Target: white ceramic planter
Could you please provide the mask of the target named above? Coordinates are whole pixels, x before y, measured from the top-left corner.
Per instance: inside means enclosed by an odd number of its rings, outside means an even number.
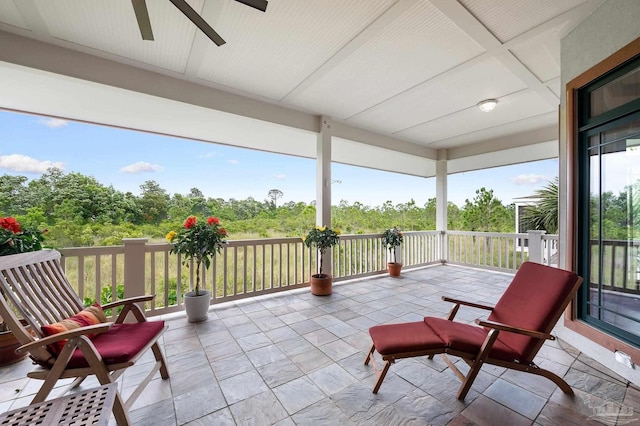
[[[210,306],[210,292],[206,290],[200,290],[199,294],[197,297],[194,291],[189,292],[184,295],[184,302],[187,318],[190,323],[200,322],[206,320],[208,316],[208,310]]]

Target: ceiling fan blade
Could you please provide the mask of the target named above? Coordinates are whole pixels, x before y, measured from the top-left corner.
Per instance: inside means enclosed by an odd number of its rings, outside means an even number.
[[[264,12],[266,12],[266,10],[268,2],[267,0],[236,0],[236,1]]]
[[[215,31],[185,0],[169,0],[191,21],[209,38],[218,46],[220,46],[226,43],[224,39],[219,35]]]
[[[148,11],[145,0],[131,0],[140,31],[142,36],[143,40],[154,40],[153,34],[152,30],[149,16]]]

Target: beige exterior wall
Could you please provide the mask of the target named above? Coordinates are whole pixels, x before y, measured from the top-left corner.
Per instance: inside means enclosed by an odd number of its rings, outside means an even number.
[[[568,82],[614,53],[640,36],[640,0],[608,0],[564,38],[561,43],[561,85],[563,89],[560,108],[559,189],[560,208],[559,215],[559,233],[562,241],[568,242],[567,213],[570,204],[567,198],[567,173],[566,122],[566,94],[564,90]],[[560,326],[558,336],[597,361],[605,365],[635,384],[640,386],[640,366],[631,369],[616,361],[613,352],[598,345],[581,335]],[[561,266],[567,268],[565,256],[560,256]],[[568,246],[563,243],[561,247]]]

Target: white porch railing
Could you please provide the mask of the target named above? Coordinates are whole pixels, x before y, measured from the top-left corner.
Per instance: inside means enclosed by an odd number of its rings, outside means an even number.
[[[122,246],[61,249],[63,266],[70,281],[87,304],[95,299],[104,302],[144,294],[156,294],[156,299],[145,307],[150,316],[183,310],[183,293],[189,290],[188,284],[194,275],[194,268],[181,265],[179,256],[169,254],[170,244],[148,244],[146,239],[125,239]],[[300,238],[280,238],[230,241],[205,273],[203,288],[210,291],[213,304],[306,286],[317,267],[316,253],[305,247]],[[406,269],[445,262],[514,272],[526,258],[547,263],[557,254],[557,236],[548,236],[538,232],[526,234],[509,234],[448,231],[444,233],[436,231],[404,232],[404,242],[396,256]],[[333,249],[333,270],[334,282],[385,273],[388,253],[381,240],[381,234],[341,235],[339,245]]]

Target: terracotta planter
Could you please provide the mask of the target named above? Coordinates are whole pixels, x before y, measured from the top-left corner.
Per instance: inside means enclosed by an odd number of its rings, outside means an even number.
[[[210,292],[206,290],[200,290],[198,295],[196,296],[194,291],[189,292],[184,295],[184,302],[187,318],[190,323],[200,322],[206,320],[208,317],[208,311],[210,304]]]
[[[21,345],[11,331],[6,331],[4,332],[0,332],[0,366],[3,366],[17,362],[27,357],[29,355],[26,353],[22,354],[18,354],[14,351]],[[26,325],[26,323],[23,319],[23,325]],[[30,330],[30,327],[27,328]]]
[[[314,295],[321,296],[330,295],[332,292],[332,276],[325,274],[316,274],[311,276],[311,293]]]
[[[400,275],[403,264],[398,262],[389,262],[387,266],[388,266],[388,271],[390,276],[395,277],[399,277]]]

